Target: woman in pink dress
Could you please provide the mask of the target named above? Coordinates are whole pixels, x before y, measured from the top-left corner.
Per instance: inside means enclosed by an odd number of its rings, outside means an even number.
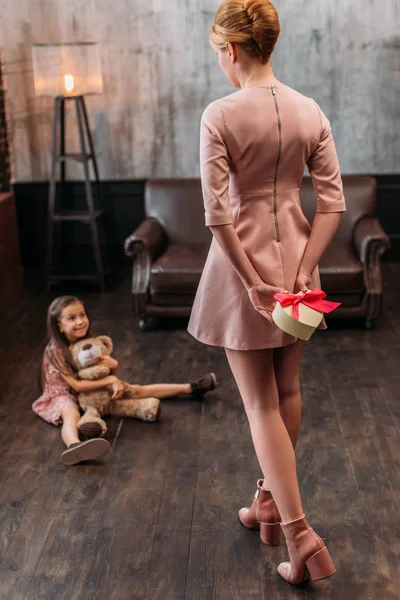
[[[218,7],[211,33],[211,43],[218,56],[221,69],[239,91],[211,103],[204,111],[201,122],[200,159],[206,224],[212,230],[213,238],[198,288],[188,326],[189,333],[203,343],[224,347],[229,364],[241,395],[249,422],[252,438],[263,476],[257,483],[257,492],[251,507],[239,510],[239,518],[246,527],[260,529],[261,540],[270,544],[279,543],[281,529],[286,539],[290,562],[281,563],[278,567],[279,574],[291,583],[297,584],[309,577],[316,579],[332,576],[336,571],[324,542],[310,526],[303,511],[296,473],[295,448],[299,433],[301,415],[300,368],[304,342],[280,330],[273,322],[271,314],[275,305],[274,293],[284,291],[300,293],[320,286],[318,262],[334,236],[346,207],[337,155],[329,121],[317,103],[279,81],[273,73],[270,58],[280,31],[278,13],[269,0],[226,0]],[[311,228],[301,209],[299,193],[306,163],[310,172],[317,198],[315,217]],[[318,328],[327,329],[324,318]]]

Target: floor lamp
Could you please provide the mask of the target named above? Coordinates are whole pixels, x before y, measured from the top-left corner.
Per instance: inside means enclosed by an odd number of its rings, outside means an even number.
[[[99,235],[99,220],[104,215],[103,207],[95,205],[89,168],[92,162],[97,190],[98,202],[102,203],[102,196],[97,164],[85,103],[85,95],[102,94],[103,84],[100,60],[99,44],[90,42],[80,43],[36,44],[32,46],[35,92],[37,96],[54,96],[54,111],[51,166],[48,201],[48,221],[46,258],[47,266],[47,285],[49,289],[53,283],[65,280],[94,280],[100,282],[100,290],[104,292],[106,271],[102,254]],[[54,270],[55,224],[65,222],[81,222],[90,226],[93,253],[96,269],[96,273],[71,273]],[[57,210],[56,201],[56,188],[57,166],[60,165],[60,180],[62,193],[66,174],[66,161],[78,161],[83,166],[86,207],[86,211],[66,209]],[[75,109],[80,151],[72,153],[66,150],[66,103],[74,103]]]

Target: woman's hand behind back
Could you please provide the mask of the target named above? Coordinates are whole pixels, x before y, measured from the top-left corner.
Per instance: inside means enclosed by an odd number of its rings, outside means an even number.
[[[273,320],[272,315],[276,302],[273,296],[277,293],[290,293],[286,289],[270,285],[263,282],[258,283],[247,288],[248,295],[251,302],[256,311],[263,315],[270,323],[275,324]]]
[[[301,292],[306,292],[312,289],[311,288],[310,286],[312,281],[311,274],[307,272],[299,270],[298,274],[297,274],[294,292],[295,294]]]

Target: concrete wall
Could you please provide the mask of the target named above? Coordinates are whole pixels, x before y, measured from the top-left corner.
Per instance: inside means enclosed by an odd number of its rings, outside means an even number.
[[[52,100],[34,97],[31,43],[68,41],[97,41],[101,43],[105,94],[87,100],[101,174],[104,179],[139,179],[154,176],[198,176],[198,131],[201,112],[211,100],[234,91],[219,69],[215,54],[209,46],[208,35],[218,0],[67,0],[0,0],[1,38],[7,83],[11,134],[14,153],[14,181],[44,180],[48,178],[52,120]],[[400,161],[399,127],[400,105],[400,0],[275,0],[281,19],[282,32],[273,59],[273,68],[278,79],[317,100],[331,120],[343,173],[398,173]],[[69,142],[71,150],[76,143],[75,123],[71,114]],[[68,175],[76,179],[81,173],[79,167],[69,168]]]

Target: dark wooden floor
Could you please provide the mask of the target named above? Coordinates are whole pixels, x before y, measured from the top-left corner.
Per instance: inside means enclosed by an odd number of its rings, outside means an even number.
[[[245,530],[237,520],[237,509],[253,500],[256,479],[260,476],[239,394],[227,365],[223,349],[200,344],[187,333],[185,321],[147,334],[138,331],[130,312],[129,277],[109,294],[83,293],[97,334],[111,334],[121,366],[120,377],[133,382],[186,381],[214,369],[222,384],[202,403],[187,399],[164,400],[161,423],[148,424],[133,420],[110,421],[108,436],[113,448],[107,462],[66,468],[58,461],[63,446],[59,429],[43,422],[31,410],[31,403],[37,396],[37,373],[42,352],[46,308],[54,295],[29,293],[1,324],[0,343],[0,449],[0,599],[5,600],[162,600],[249,600],[299,598],[381,600],[399,599],[400,527],[399,511],[400,421],[400,314],[397,293],[400,289],[400,264],[383,264],[385,286],[384,311],[374,330],[367,331],[355,324],[328,322],[329,330],[318,332],[308,341],[302,370],[303,422],[297,453],[299,478],[306,515],[316,530],[325,539],[338,569],[333,578],[292,588],[276,574],[276,566],[286,555],[285,546],[264,547],[255,532]]]

